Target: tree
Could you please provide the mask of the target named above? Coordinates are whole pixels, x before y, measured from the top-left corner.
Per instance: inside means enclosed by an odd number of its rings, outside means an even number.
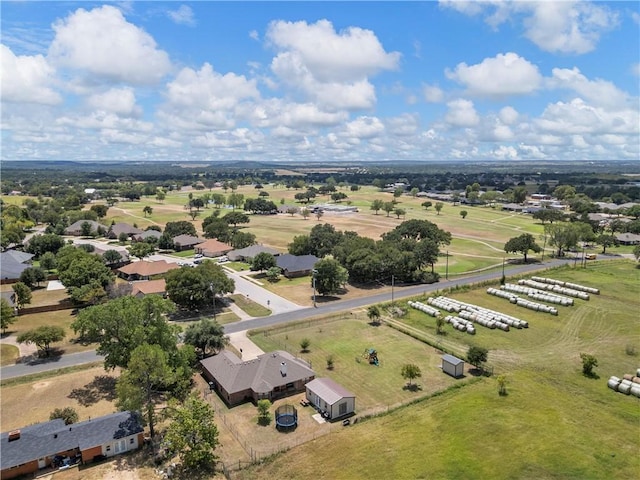
[[[132,244],[129,248],[129,254],[142,259],[152,254],[155,250],[154,246],[148,243],[144,242],[139,242]]]
[[[426,201],[422,203],[421,202],[421,206],[425,208],[425,210],[429,210],[427,209],[433,206],[431,205],[433,205],[431,201]]]
[[[38,267],[29,267],[22,272],[20,276],[20,281],[27,285],[30,288],[34,288],[35,285],[39,286],[40,283],[46,280],[46,273],[42,268]]]
[[[244,202],[244,195],[239,193],[231,193],[228,197],[227,202],[230,206],[231,205],[234,210],[241,207]]]
[[[300,342],[301,352],[306,353],[309,351],[309,347],[311,342],[309,338],[305,337],[303,338],[302,338]]]
[[[106,287],[113,282],[113,274],[109,268],[103,262],[101,257],[87,253],[78,249],[73,249],[78,252],[71,253],[65,248],[58,253],[58,260],[59,280],[65,285],[70,296],[73,301],[79,303],[95,303],[106,295]]]
[[[116,250],[111,249],[106,251],[105,251],[102,257],[105,264],[111,264],[116,263],[122,261],[122,255]]]
[[[596,242],[603,247],[602,253],[605,254],[608,247],[614,246],[617,244],[617,240],[615,236],[606,234],[601,234],[596,238]]]
[[[118,241],[123,245],[127,242],[129,238],[127,234],[128,233],[122,232],[118,235]]]
[[[132,350],[126,370],[122,372],[116,384],[117,404],[121,410],[144,411],[146,421],[149,427],[151,437],[155,437],[156,411],[156,403],[161,400],[160,395],[173,380],[173,373],[169,365],[167,353],[158,345],[151,345],[144,343]]]
[[[177,355],[177,335],[179,327],[169,324],[165,318],[166,314],[175,310],[171,301],[163,299],[158,296],[151,295],[141,298],[126,296],[114,299],[106,303],[82,309],[70,326],[83,342],[98,342],[97,354],[105,356],[105,369],[113,369],[117,367],[125,368],[129,362],[133,350],[145,343],[156,344],[173,357]]]
[[[15,294],[15,303],[18,309],[24,308],[24,305],[31,303],[32,295],[31,289],[23,282],[18,282],[12,285],[12,289]]]
[[[64,238],[56,234],[46,234],[42,235],[35,235],[29,239],[27,247],[27,252],[34,254],[37,257],[42,257],[46,252],[50,252],[56,254],[65,244]]]
[[[483,347],[474,346],[470,346],[467,353],[467,359],[470,363],[478,368],[483,369],[483,363],[487,361],[488,357],[488,350]]]
[[[329,370],[333,370],[334,368],[335,360],[334,356],[330,354],[330,355],[327,356],[326,361],[327,369]]]
[[[580,357],[582,361],[582,372],[584,376],[591,377],[597,377],[593,369],[598,366],[598,361],[595,356],[585,353],[580,353]]]
[[[106,217],[109,207],[110,206],[104,205],[92,205],[89,210],[95,212],[98,218],[102,218]]]
[[[496,378],[498,385],[498,392],[500,396],[504,396],[507,395],[507,389],[506,387],[508,382],[507,379],[506,375],[502,374]]]
[[[405,192],[405,188],[403,187],[396,187],[393,193],[394,198],[398,198],[402,196]]]
[[[153,209],[152,207],[147,205],[147,206],[144,207],[142,211],[143,211],[144,216],[147,217],[147,215],[151,215],[153,213]]]
[[[576,190],[574,186],[570,185],[560,185],[555,188],[553,192],[553,196],[560,200],[568,200],[572,198],[576,195]]]
[[[348,272],[346,268],[342,267],[338,261],[331,257],[327,257],[317,262],[314,267],[316,271],[315,276],[315,282],[318,293],[322,295],[333,294],[339,292],[346,284],[348,280]]]
[[[527,191],[525,187],[523,186],[519,186],[515,188],[514,188],[512,192],[512,201],[515,203],[521,204],[525,202],[526,201]]]
[[[323,210],[319,208],[315,211],[315,215],[318,221],[319,221],[324,214]]]
[[[391,212],[394,210],[395,206],[393,202],[384,202],[382,208],[382,210],[386,212],[388,214],[385,216],[389,217]]]
[[[218,458],[214,453],[219,444],[217,427],[214,421],[214,410],[209,404],[194,394],[190,394],[182,406],[172,406],[170,415],[171,421],[164,436],[164,441],[171,455],[179,455],[183,465],[187,469],[198,470],[202,469],[209,470],[213,469],[217,462]]]
[[[41,355],[46,357],[50,355],[50,344],[61,341],[65,338],[65,331],[61,326],[48,325],[44,325],[31,330],[23,332],[17,336],[17,343],[32,343],[36,345]]]
[[[205,318],[196,323],[190,325],[184,332],[184,343],[194,347],[201,357],[206,357],[217,353],[226,347],[229,343],[229,337],[224,335],[224,329],[217,321],[213,321]]]
[[[225,220],[220,218],[210,217],[206,218],[203,222],[204,237],[209,238],[215,238],[225,243],[230,241],[232,233],[232,231],[229,225]]]
[[[0,327],[4,334],[9,326],[17,320],[14,309],[4,297],[0,301]]]
[[[406,214],[406,210],[402,208],[395,208],[394,210],[394,214],[396,215],[398,219],[402,216],[404,217]]]
[[[166,196],[165,192],[162,190],[158,190],[158,191],[156,194],[156,200],[161,203],[165,200]]]
[[[304,255],[311,254],[313,250],[309,235],[299,235],[294,237],[292,242],[288,244],[288,252],[293,255]]]
[[[81,235],[84,237],[88,237],[92,235],[92,228],[91,224],[87,221],[86,221],[81,224]]]
[[[468,214],[469,213],[465,210],[462,210],[458,213],[460,213],[460,215],[464,220]]]
[[[262,399],[257,401],[258,419],[258,423],[261,425],[266,425],[270,423],[271,419],[270,409],[272,405],[270,400],[266,399]]]
[[[437,215],[440,215],[440,213],[444,205],[442,202],[436,202],[434,206],[435,210],[437,211]]]
[[[290,214],[293,217],[297,212],[298,214],[299,209],[297,207],[293,206],[288,208],[287,207],[286,213]]]
[[[57,265],[55,254],[52,252],[45,252],[40,258],[40,265],[44,270],[49,271],[55,269]]]
[[[235,288],[235,282],[227,276],[221,266],[213,262],[204,262],[195,268],[185,268],[173,270],[167,273],[166,277],[166,289],[169,296],[177,305],[192,310],[206,306],[213,305],[215,296],[233,292]]]
[[[310,210],[307,208],[302,208],[301,210],[300,208],[300,213],[306,221],[311,214]]]
[[[413,385],[412,382],[413,380],[422,376],[421,370],[418,365],[412,364],[404,364],[401,369],[401,374],[404,379],[408,380],[408,385],[410,389]]]
[[[194,236],[198,235],[194,225],[190,222],[182,220],[182,221],[167,222],[164,233],[171,238],[184,234]]]
[[[237,232],[232,233],[229,243],[234,249],[240,249],[248,247],[256,243],[256,237],[254,233],[239,231],[235,231]]]
[[[384,206],[384,201],[380,199],[376,199],[372,201],[370,208],[372,210],[375,212],[375,215],[378,215],[379,210],[382,210]]]
[[[49,420],[54,420],[59,418],[64,420],[65,425],[69,425],[78,422],[79,418],[78,414],[73,407],[68,406],[63,408],[55,408],[50,414]]]
[[[274,282],[278,281],[281,273],[281,269],[280,268],[276,266],[277,267],[273,267],[269,268],[266,272],[266,276],[270,282]]]
[[[372,305],[367,308],[367,316],[371,322],[372,324],[377,325],[379,324],[381,316],[380,308],[376,305]]]
[[[636,245],[633,250],[633,254],[636,260],[636,261],[640,261],[640,244],[638,245]]]
[[[444,332],[443,328],[445,324],[445,321],[443,317],[441,316],[437,316],[436,319],[436,332],[438,335],[442,335]]]
[[[250,222],[249,216],[241,212],[237,212],[233,211],[235,212],[230,212],[225,215],[223,219],[226,223],[235,227],[239,224],[246,224]]]
[[[531,250],[536,253],[542,252],[542,248],[535,242],[535,238],[530,234],[523,234],[519,236],[512,238],[505,243],[504,249],[506,253],[512,253],[514,252],[523,254],[525,263],[527,262],[527,257],[529,250]]]
[[[550,208],[546,208],[544,209],[540,209],[533,213],[532,218],[539,220],[544,225],[547,221],[551,223],[560,221],[564,218],[564,214],[562,211]]]
[[[557,256],[562,258],[565,250],[576,246],[580,237],[580,227],[575,223],[570,223],[562,222],[557,224],[548,224],[544,226],[544,233],[548,236],[550,245],[557,247]]]
[[[264,271],[277,265],[275,256],[267,252],[260,252],[252,259],[251,266],[252,270],[260,271]]]

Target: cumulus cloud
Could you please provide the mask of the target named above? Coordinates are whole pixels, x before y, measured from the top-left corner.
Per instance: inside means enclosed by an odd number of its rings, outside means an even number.
[[[135,92],[130,88],[126,87],[124,88],[113,88],[101,93],[95,94],[87,98],[87,105],[94,109],[101,110],[123,116],[140,116],[142,112],[140,108],[136,104]]]
[[[189,6],[185,5],[181,5],[177,10],[171,10],[167,12],[167,16],[174,22],[178,24],[190,26],[194,26],[196,24],[194,16],[193,11]]]
[[[507,125],[512,125],[518,120],[519,116],[518,112],[514,108],[510,106],[506,106],[501,109],[499,113],[499,118],[501,122]]]
[[[619,108],[624,107],[629,103],[629,98],[627,94],[619,89],[612,83],[601,79],[591,80],[587,79],[577,68],[567,69],[554,68],[552,71],[552,76],[547,82],[548,88],[560,88],[571,89],[585,99],[594,104],[612,108]]]
[[[385,123],[390,134],[400,137],[412,136],[418,134],[420,123],[419,115],[406,113],[399,116],[387,119]]]
[[[350,122],[346,123],[342,136],[361,139],[369,139],[377,136],[384,132],[385,128],[384,125],[377,117],[361,116]]]
[[[54,22],[55,37],[49,49],[48,56],[54,64],[91,75],[95,81],[96,76],[106,81],[123,82],[135,85],[153,84],[158,82],[170,71],[171,65],[168,54],[158,48],[154,39],[142,29],[128,22],[117,8],[107,5],[88,11],[80,8],[65,19]]]
[[[472,127],[478,125],[480,118],[476,110],[475,110],[473,102],[465,99],[457,99],[447,103],[448,111],[445,116],[446,122],[455,127]]]
[[[463,62],[457,65],[453,71],[446,70],[447,77],[465,86],[469,94],[494,97],[500,97],[512,95],[521,95],[530,93],[538,89],[542,81],[542,77],[537,67],[515,53],[510,52],[505,54],[500,54],[492,58],[487,58],[478,64],[470,66]]]
[[[544,51],[572,54],[583,54],[592,51],[596,46],[602,35],[616,27],[619,21],[618,15],[605,5],[582,1],[569,0],[557,1],[509,2],[490,0],[480,0],[469,2],[451,0],[441,1],[441,6],[453,9],[468,16],[483,15],[488,24],[497,29],[503,23],[508,22],[517,24],[521,21],[525,36]]]
[[[61,96],[52,88],[55,72],[42,55],[28,56],[16,56],[7,46],[0,44],[0,89],[3,102],[14,102],[53,105],[59,104],[62,100]]]
[[[444,94],[442,90],[438,86],[432,85],[423,85],[423,93],[425,101],[429,103],[441,103],[444,99]]]
[[[372,31],[352,26],[341,32],[336,32],[331,22],[327,20],[320,20],[313,25],[303,21],[297,22],[275,21],[269,25],[266,35],[267,42],[278,51],[271,64],[271,69],[281,83],[314,99],[325,104],[330,108],[362,109],[371,107],[376,101],[374,88],[367,78],[381,71],[398,69],[400,53],[396,52],[387,53]]]

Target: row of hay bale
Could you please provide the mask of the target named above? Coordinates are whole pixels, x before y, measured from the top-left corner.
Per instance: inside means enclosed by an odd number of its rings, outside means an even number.
[[[541,290],[551,291],[555,293],[566,295],[571,297],[578,298],[584,300],[589,300],[589,294],[585,292],[557,285],[548,284],[539,282],[534,280],[519,280],[518,283],[520,285],[524,285],[535,288]]]
[[[498,328],[505,331],[509,331],[509,327],[513,327],[519,329],[524,328],[528,328],[528,322],[519,319],[506,314],[482,307],[476,305],[470,304],[447,297],[440,296],[438,297],[429,297],[426,303],[439,308],[448,308],[450,312],[458,312],[458,316],[464,320],[470,321],[492,329]]]
[[[408,305],[413,308],[423,312],[433,317],[439,317],[442,313],[437,309],[432,307],[421,302],[408,301]]]
[[[531,301],[527,299],[524,299],[515,294],[498,289],[492,288],[488,288],[486,293],[503,298],[508,299],[512,303],[517,305],[534,311],[538,311],[551,314],[557,316],[558,312],[557,308],[548,306],[548,305]]]
[[[607,383],[608,387],[617,392],[629,395],[633,395],[638,398],[640,398],[640,368],[638,368],[635,376],[629,374],[625,374],[622,379],[615,376],[610,377]]]
[[[445,322],[451,324],[453,328],[454,328],[460,331],[464,331],[470,334],[474,335],[476,332],[475,327],[472,322],[460,317],[459,317],[449,315],[444,318]]]
[[[593,294],[600,294],[600,290],[596,288],[584,286],[579,284],[572,283],[544,277],[532,276],[532,280],[543,283],[555,285],[572,289]]]
[[[556,294],[552,294],[547,291],[521,285],[506,283],[508,284],[501,285],[501,290],[518,293],[525,294],[530,298],[564,306],[569,306],[574,305],[574,299],[572,298]]]

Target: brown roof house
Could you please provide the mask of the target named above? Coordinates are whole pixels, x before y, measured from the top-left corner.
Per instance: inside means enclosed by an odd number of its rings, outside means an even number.
[[[178,251],[186,250],[192,248],[196,245],[203,242],[203,239],[201,238],[185,234],[181,234],[173,238],[172,240],[174,244],[174,249]]]
[[[160,279],[143,281],[133,283],[133,287],[130,295],[140,298],[142,298],[148,295],[156,294],[157,295],[166,296],[166,282],[164,278]]]
[[[120,276],[130,281],[139,280],[148,280],[155,276],[164,274],[171,270],[180,268],[180,266],[175,263],[168,262],[164,260],[154,261],[143,261],[133,262],[117,270]]]
[[[195,244],[194,251],[197,254],[201,254],[206,257],[218,257],[224,255],[233,250],[234,248],[216,239],[210,239],[196,245]]]
[[[200,362],[203,368],[203,375],[213,388],[228,405],[233,406],[248,401],[256,402],[261,399],[267,399],[272,400],[305,391],[305,384],[314,379],[315,373],[305,361],[299,359],[284,351],[276,351],[263,354],[254,359],[243,361],[231,352],[224,350],[219,354],[205,359]]]
[[[81,460],[84,463],[124,453],[139,448],[143,443],[143,429],[140,416],[135,412],[123,411],[65,426],[64,419],[59,419],[35,424],[0,434],[1,464],[0,478],[9,479],[37,472],[46,468],[64,468]]]
[[[106,236],[111,239],[119,239],[119,236],[124,233],[129,238],[134,235],[144,232],[140,229],[132,226],[126,223],[119,222],[121,223],[116,223],[110,226],[109,230]]]

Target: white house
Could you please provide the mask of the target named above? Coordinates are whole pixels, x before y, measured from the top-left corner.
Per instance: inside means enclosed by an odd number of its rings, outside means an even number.
[[[355,412],[355,395],[329,378],[317,378],[305,384],[307,400],[319,410],[327,413],[329,419],[333,420],[350,415]]]

